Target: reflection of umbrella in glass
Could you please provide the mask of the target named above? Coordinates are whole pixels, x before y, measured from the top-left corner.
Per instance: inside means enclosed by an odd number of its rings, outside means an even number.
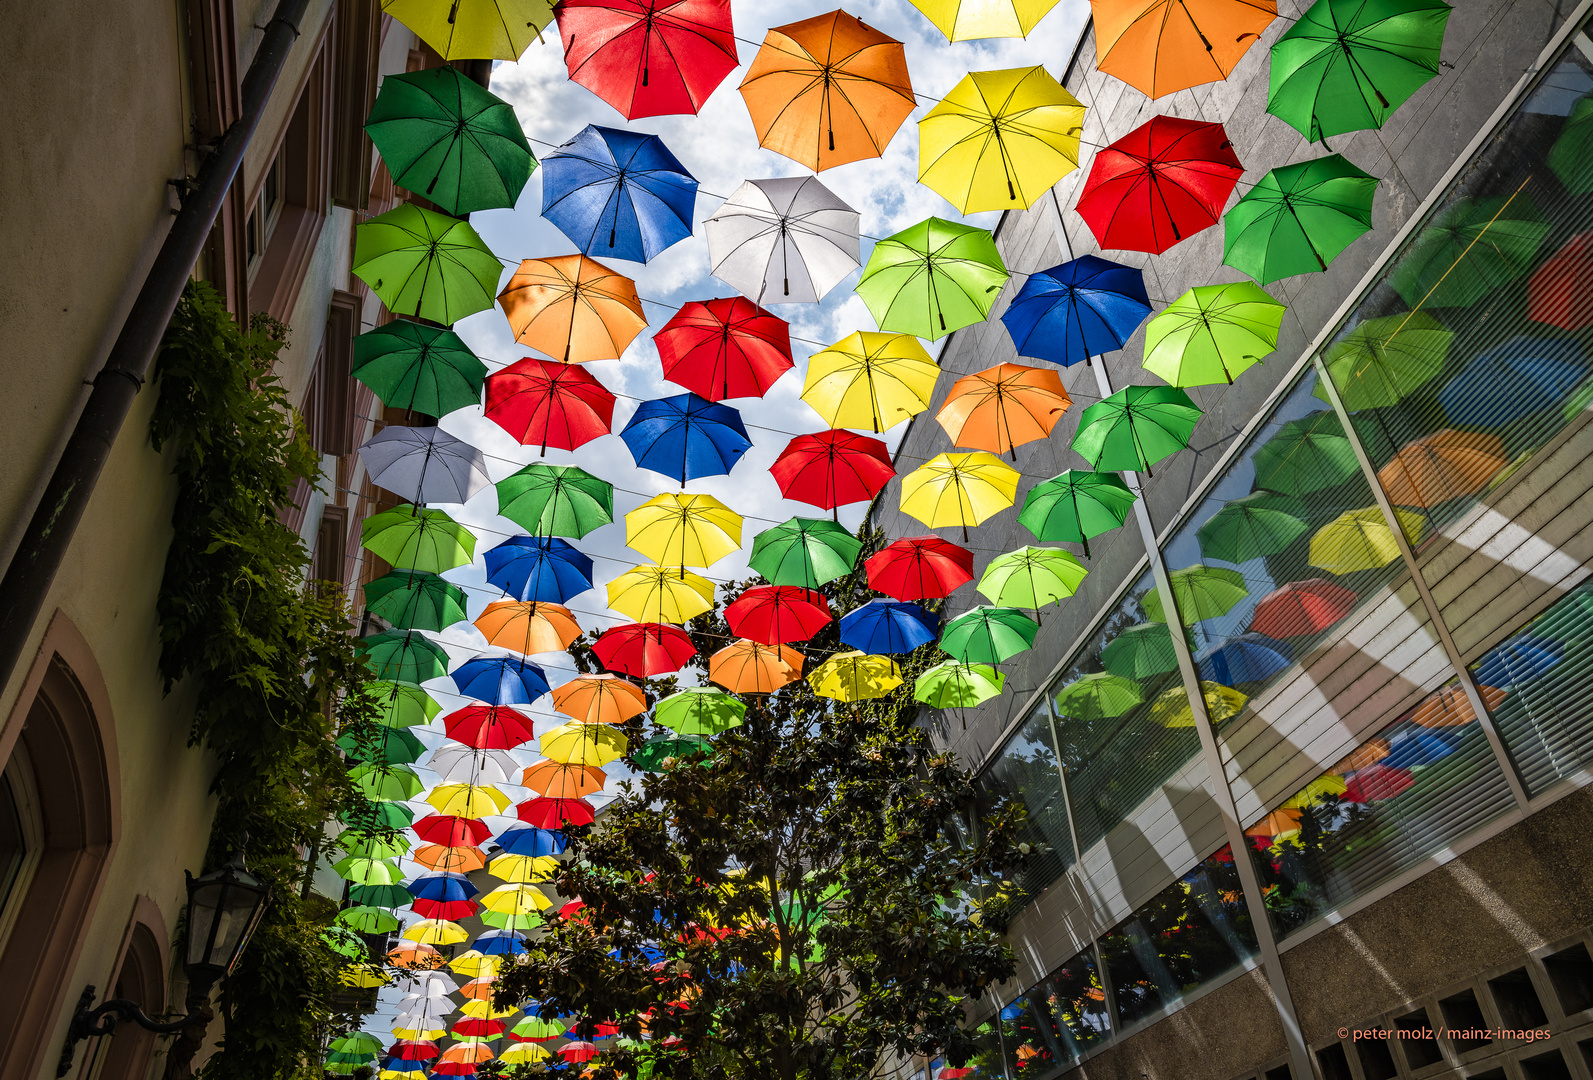
[[[1419,233],[1413,245],[1401,257],[1392,274],[1392,285],[1411,307],[1469,306],[1499,286],[1514,280],[1526,272],[1551,226],[1541,221],[1529,197],[1513,196],[1480,200],[1462,199],[1440,213]]]
[[[935,341],[956,330],[985,320],[1009,275],[990,231],[931,217],[877,242],[854,290],[868,308],[881,331],[895,331]]]
[[[1400,769],[1431,764],[1452,754],[1458,747],[1459,735],[1425,730],[1400,732],[1389,739],[1389,752],[1380,763],[1385,768]]]
[[[1486,433],[1461,432],[1446,428],[1433,434],[1410,442],[1378,471],[1378,477],[1392,504],[1428,508],[1449,500],[1474,493],[1484,487],[1495,473],[1507,464],[1502,443],[1497,437]]]
[[[1175,387],[1129,385],[1085,409],[1071,446],[1098,471],[1132,470],[1149,472],[1151,466],[1184,448],[1202,414],[1183,390]]]
[[[1353,612],[1357,598],[1354,592],[1321,578],[1313,578],[1285,584],[1260,600],[1252,614],[1251,627],[1257,632],[1276,638],[1300,636],[1320,632]]]
[[[1225,79],[1276,16],[1276,0],[1138,0],[1130,3],[1092,1],[1100,70],[1127,83],[1153,99],[1208,82]]]
[[[1518,336],[1468,362],[1464,370],[1444,387],[1438,396],[1446,415],[1457,424],[1481,426],[1501,425],[1561,403],[1566,393],[1588,373],[1587,361],[1579,343],[1571,339],[1553,339]]]
[[[804,660],[802,653],[783,645],[773,646],[746,639],[739,639],[713,653],[709,661],[709,680],[736,694],[769,694],[801,677]]]
[[[1272,169],[1224,215],[1225,235],[1224,262],[1244,272],[1262,284],[1298,274],[1325,271],[1328,264],[1354,240],[1370,230],[1373,198],[1378,181],[1337,154]]]
[[[1593,97],[1584,96],[1572,107],[1560,132],[1548,154],[1547,163],[1572,194],[1583,194],[1593,189]]]
[[[489,308],[503,266],[468,223],[408,202],[355,226],[355,251],[351,271],[368,284],[393,314],[416,316],[445,325]]]
[[[556,226],[583,254],[646,263],[668,247],[691,235],[698,182],[657,136],[589,125],[570,140],[543,158],[541,215]]]
[[[1284,642],[1271,639],[1259,634],[1242,634],[1194,657],[1202,677],[1228,686],[1264,680],[1288,668],[1291,664],[1289,646]]]
[[[1136,497],[1132,490],[1115,474],[1067,470],[1038,484],[1028,492],[1017,520],[1039,540],[1082,542],[1086,559],[1090,556],[1088,539],[1121,526],[1126,518]]]
[[[1411,723],[1427,728],[1446,728],[1461,727],[1476,721],[1477,715],[1467,694],[1457,684],[1441,688],[1423,699],[1406,717]],[[1507,690],[1479,684],[1477,690],[1487,709],[1496,708],[1507,696]]]
[[[1000,694],[1005,680],[1005,674],[986,664],[965,664],[955,660],[946,660],[928,668],[916,678],[914,686],[914,699],[936,708],[964,708],[973,707]]]
[[[703,224],[712,273],[757,304],[817,302],[860,264],[859,214],[812,176],[745,181]]]
[[[1306,505],[1291,498],[1261,491],[1228,502],[1199,528],[1196,535],[1203,557],[1237,564],[1281,552],[1310,528],[1304,519],[1308,513]]]
[[[497,298],[517,341],[565,363],[584,363],[597,360],[619,358],[633,339],[648,326],[633,281],[585,255],[575,254],[523,260]]]
[[[1284,808],[1295,807],[1302,808],[1307,807],[1329,796],[1339,796],[1343,794],[1347,785],[1343,777],[1333,773],[1325,773],[1301,789],[1283,804]]]
[[[1175,386],[1184,387],[1228,383],[1276,349],[1284,306],[1251,281],[1191,288],[1148,322],[1142,366]]]
[[[1398,560],[1401,554],[1397,539],[1377,506],[1347,512],[1326,525],[1311,538],[1309,549],[1309,565],[1340,575],[1378,568]],[[1407,541],[1413,545],[1418,542],[1425,527],[1425,519],[1416,512],[1396,507],[1394,512]]]
[[[1047,438],[1071,402],[1056,370],[1006,363],[956,379],[936,417],[954,445],[999,454],[1012,452],[1015,460],[1015,446]]]
[[[1359,473],[1359,462],[1336,414],[1327,410],[1285,423],[1254,452],[1255,488],[1299,496],[1338,485]]]
[[[1154,622],[1131,627],[1121,632],[1102,648],[1100,655],[1102,665],[1108,672],[1138,681],[1177,670],[1178,662],[1170,631],[1165,623]]]
[[[697,477],[727,475],[751,446],[739,412],[732,407],[707,401],[691,393],[640,403],[620,434],[637,466],[676,479],[682,484]]]
[[[1149,717],[1163,726],[1170,728],[1193,727],[1195,720],[1186,689],[1182,686],[1174,686],[1158,695],[1151,703]],[[1212,724],[1219,724],[1240,714],[1249,700],[1248,696],[1235,689],[1203,679],[1200,684],[1207,714]]]
[[[1567,331],[1575,331],[1593,322],[1593,230],[1576,235],[1542,264],[1529,281],[1529,318],[1534,321],[1546,323]]]
[[[1169,573],[1169,579],[1180,616],[1189,625],[1225,614],[1249,595],[1243,575],[1235,569],[1197,565]],[[1167,622],[1160,589],[1145,594],[1140,601],[1148,617],[1159,622]]]
[[[809,684],[817,694],[843,702],[866,700],[887,696],[903,681],[899,666],[890,657],[871,655],[853,650],[834,654],[813,671],[808,677]]]
[[[811,355],[801,396],[832,428],[869,426],[876,434],[927,408],[941,369],[912,335],[861,331]]]
[[[1122,348],[1151,310],[1141,270],[1086,254],[1074,260],[1028,276],[1001,317],[1020,355],[1068,366]]]
[[[1346,409],[1354,411],[1398,404],[1409,392],[1426,383],[1441,370],[1455,335],[1427,312],[1419,311],[1363,321],[1328,348],[1322,359]],[[1326,392],[1319,384],[1313,392],[1318,399],[1327,400]]]
[[[1372,763],[1348,775],[1346,789],[1342,797],[1346,802],[1367,803],[1394,798],[1412,786],[1415,781],[1409,769],[1388,768],[1379,763]]]
[[[1521,684],[1537,679],[1562,662],[1565,648],[1559,641],[1528,635],[1519,635],[1500,644],[1486,654],[1472,670],[1477,683],[1503,689],[1512,689]]]
[[[586,87],[629,119],[662,115],[695,114],[720,83],[738,64],[729,3],[681,3],[668,0],[568,0],[555,5],[570,80]]]
[[[1055,698],[1056,709],[1062,715],[1074,720],[1088,722],[1116,717],[1130,710],[1144,699],[1138,682],[1107,672],[1096,672],[1083,675],[1066,686]]]

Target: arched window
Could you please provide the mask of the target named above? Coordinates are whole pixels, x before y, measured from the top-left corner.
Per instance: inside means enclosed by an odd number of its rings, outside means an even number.
[[[171,958],[165,923],[153,901],[146,897],[139,897],[125,939],[120,961],[105,998],[129,1000],[139,1003],[148,1016],[160,1018],[166,1009],[167,969]],[[120,1023],[111,1037],[95,1040],[88,1068],[81,1074],[89,1080],[140,1080],[147,1075],[157,1046],[157,1036],[134,1023]]]

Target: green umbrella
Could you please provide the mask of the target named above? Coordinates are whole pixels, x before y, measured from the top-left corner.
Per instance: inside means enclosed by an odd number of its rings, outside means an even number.
[[[690,687],[660,700],[654,710],[654,721],[680,735],[712,735],[741,724],[746,711],[746,705],[735,697],[723,691],[705,687]]]
[[[441,647],[416,631],[402,630],[379,633],[360,640],[356,645],[377,679],[417,684],[446,675],[448,670],[448,656]]]
[[[1229,501],[1199,528],[1196,534],[1203,557],[1237,564],[1280,552],[1309,530],[1306,506],[1290,498],[1262,491]]]
[[[1058,713],[1074,720],[1088,722],[1117,717],[1130,710],[1144,699],[1137,681],[1106,672],[1096,672],[1084,675],[1072,682],[1057,695],[1055,702]]]
[[[638,768],[651,772],[661,771],[661,763],[667,758],[688,759],[698,755],[712,752],[712,743],[698,735],[657,736],[642,744],[630,756]]]
[[[369,949],[357,933],[345,927],[334,925],[323,928],[319,935],[323,943],[335,953],[351,960],[366,961],[370,959]]]
[[[486,367],[454,332],[406,320],[395,320],[354,338],[353,360],[350,374],[371,389],[384,405],[438,417],[480,402]]]
[[[1567,422],[1576,419],[1593,401],[1593,377],[1589,377],[1572,390],[1562,407],[1562,416]]]
[[[415,811],[401,803],[386,802],[366,803],[369,808],[369,823],[371,827],[398,830],[407,828],[415,821]]]
[[[1300,495],[1338,485],[1359,473],[1359,463],[1336,415],[1328,410],[1283,424],[1255,453],[1252,459],[1255,472],[1254,487],[1284,494]]]
[[[1189,624],[1223,615],[1249,595],[1243,574],[1233,569],[1197,565],[1170,573],[1169,578],[1180,616]],[[1149,618],[1160,622],[1168,621],[1159,590],[1152,590],[1140,602]]]
[[[1451,6],[1441,0],[1319,0],[1278,38],[1272,49],[1267,111],[1283,119],[1311,141],[1346,132],[1380,127],[1392,112],[1439,72],[1441,46]]]
[[[578,467],[534,463],[523,468],[497,484],[498,512],[534,535],[580,538],[597,528],[613,522],[613,486]]]
[[[1170,631],[1164,622],[1153,622],[1128,628],[1120,633],[1101,650],[1100,657],[1103,666],[1111,673],[1138,681],[1177,670],[1178,662]]]
[[[338,836],[336,843],[348,856],[373,859],[396,858],[410,851],[410,842],[400,833],[392,833],[385,835],[364,833],[348,830]]]
[[[1322,271],[1345,247],[1372,228],[1372,204],[1378,181],[1336,153],[1325,157],[1272,169],[1224,216],[1225,237],[1224,262],[1264,284],[1293,275]]]
[[[336,915],[336,922],[364,934],[378,934],[387,933],[400,928],[399,920],[390,912],[378,907],[361,905],[345,908]],[[356,1045],[338,1045],[347,1039],[333,1040],[332,1049],[344,1052],[359,1052],[361,1048]]]
[[[1142,366],[1177,387],[1228,383],[1276,348],[1281,320],[1286,307],[1251,281],[1191,288],[1148,322]]]
[[[772,584],[812,589],[846,575],[854,568],[863,544],[842,526],[831,520],[794,517],[788,521],[756,534],[748,564]]]
[[[330,1044],[330,1049],[337,1052],[350,1053],[362,1053],[375,1054],[382,1050],[386,1044],[377,1036],[362,1032],[357,1032],[334,1040]]]
[[[363,741],[348,733],[335,742],[353,760],[363,762],[383,762],[391,764],[407,764],[416,762],[425,750],[424,744],[410,732],[398,728],[380,727],[375,729],[374,738]]]
[[[394,314],[415,316],[448,325],[470,314],[492,307],[503,266],[467,222],[405,202],[393,210],[356,226],[352,272],[363,279]]]
[[[406,801],[414,797],[424,790],[424,786],[414,770],[404,765],[366,764],[357,767],[350,772],[350,779],[368,798],[379,801]]]
[[[1183,390],[1170,386],[1146,386],[1130,385],[1085,409],[1071,446],[1099,470],[1145,470],[1148,475],[1151,466],[1185,447],[1202,414]]]
[[[1364,321],[1328,348],[1322,359],[1346,409],[1355,411],[1399,404],[1408,393],[1432,379],[1441,370],[1455,336],[1427,312],[1418,311]],[[1319,384],[1312,393],[1326,402],[1328,398],[1325,388]]]
[[[975,588],[994,604],[1035,610],[1073,595],[1088,571],[1074,555],[1061,549],[1024,546],[991,559]]]
[[[395,567],[436,573],[470,563],[474,556],[475,536],[468,528],[456,522],[444,512],[405,504],[366,519],[362,526],[362,546]]]
[[[1000,695],[1006,676],[988,664],[965,664],[955,660],[947,660],[932,666],[917,676],[914,686],[914,699],[936,708],[969,708]]]
[[[1000,289],[1009,275],[989,231],[932,217],[876,243],[855,290],[872,314],[880,330],[904,333],[931,340],[986,319]]]
[[[1070,541],[1083,543],[1085,558],[1090,557],[1088,539],[1122,526],[1137,496],[1116,474],[1067,470],[1031,488],[1017,519],[1040,541]]]
[[[332,864],[333,869],[344,879],[363,885],[387,885],[396,884],[405,876],[395,863],[359,856],[348,856]]]
[[[1584,96],[1574,104],[1548,155],[1548,164],[1569,191],[1574,194],[1584,194],[1593,189],[1593,96]]]
[[[944,627],[939,644],[941,650],[964,664],[975,663],[997,664],[1032,647],[1039,626],[1016,607],[977,606],[951,620]]]
[[[364,585],[367,610],[399,628],[438,631],[468,618],[466,610],[467,597],[461,588],[434,574],[423,571],[395,570]]]
[[[441,712],[441,706],[419,687],[392,681],[371,681],[365,685],[363,694],[378,706],[377,722],[391,728],[413,727],[427,724]]]
[[[454,68],[447,66],[386,76],[364,127],[397,185],[421,195],[447,213],[460,217],[478,209],[513,208],[536,163],[513,107]]]
[[[1486,199],[1462,199],[1436,216],[1402,254],[1391,276],[1393,287],[1411,308],[1470,306],[1496,288],[1517,279],[1530,269],[1536,254],[1551,225],[1538,219],[1537,209],[1525,194]]]
[[[394,885],[353,885],[350,891],[350,898],[353,903],[380,907],[395,908],[406,906],[413,902],[415,896],[402,886]]]

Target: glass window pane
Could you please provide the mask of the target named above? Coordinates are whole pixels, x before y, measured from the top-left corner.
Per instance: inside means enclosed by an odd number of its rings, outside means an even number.
[[[1109,1035],[1110,1025],[1105,993],[1092,951],[1085,951],[1060,967],[1031,992],[1031,997],[1043,997],[1054,1024],[1064,1061],[1078,1056]]]
[[[980,777],[981,790],[988,796],[1002,796],[1024,804],[1028,815],[1019,837],[1034,849],[1017,881],[1029,896],[1037,895],[1063,874],[1075,859],[1057,761],[1050,714],[1043,700]]]

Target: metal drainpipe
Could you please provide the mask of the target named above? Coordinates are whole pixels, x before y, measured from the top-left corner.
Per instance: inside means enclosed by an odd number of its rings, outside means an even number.
[[[167,326],[223,204],[299,31],[310,0],[281,0],[242,82],[242,111],[205,158],[113,346],[87,400],[0,585],[0,687],[9,682],[134,399],[142,387]]]

